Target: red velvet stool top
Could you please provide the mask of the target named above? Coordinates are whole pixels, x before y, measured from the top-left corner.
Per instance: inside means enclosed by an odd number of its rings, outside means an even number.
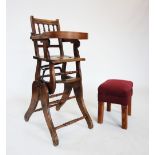
[[[132,91],[133,83],[132,81],[122,80],[115,79],[112,79],[108,80],[101,84],[98,88],[98,101],[108,102],[110,103],[114,103],[112,102],[119,104],[126,105],[128,104],[128,100],[130,99],[132,95]]]

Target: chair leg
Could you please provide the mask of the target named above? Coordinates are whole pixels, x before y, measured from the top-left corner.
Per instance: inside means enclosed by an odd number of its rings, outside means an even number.
[[[84,103],[83,97],[83,93],[81,84],[77,85],[79,86],[74,86],[73,90],[74,88],[74,91],[78,105],[83,115],[84,116],[87,123],[89,129],[93,128],[93,124],[90,116],[88,112]]]
[[[64,84],[64,91],[62,97],[60,101],[60,105],[59,103],[56,107],[57,112],[59,109],[60,111],[60,109],[64,104],[67,100],[70,95],[72,88],[72,86],[68,84]]]
[[[110,113],[111,109],[111,103],[107,103],[107,111],[109,111]]]
[[[39,97],[39,91],[38,82],[36,81],[35,80],[32,84],[32,93],[31,102],[27,111],[24,116],[25,121],[29,121],[29,119],[36,108],[38,103]]]
[[[128,106],[121,106],[122,110],[122,127],[123,129],[127,129],[128,121],[128,113],[127,115],[128,111]]]
[[[40,97],[42,106],[45,119],[49,130],[53,141],[53,143],[56,147],[59,143],[58,137],[56,131],[56,130],[52,121],[52,120],[49,108],[48,109],[49,100],[48,89],[46,85],[46,84],[43,83],[41,87],[41,95]]]
[[[130,102],[128,104],[128,115],[132,116],[131,115],[131,99]]]
[[[102,124],[103,123],[104,111],[104,102],[98,102],[98,123]]]

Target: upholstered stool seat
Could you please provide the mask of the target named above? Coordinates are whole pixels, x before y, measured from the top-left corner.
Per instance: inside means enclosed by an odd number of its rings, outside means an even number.
[[[107,111],[111,111],[111,103],[120,104],[122,107],[122,128],[127,129],[127,109],[128,111],[128,115],[131,115],[131,99],[133,91],[133,82],[125,80],[111,79],[110,79],[101,84],[98,88],[98,122],[101,123],[103,122],[103,118],[104,102],[107,102]]]

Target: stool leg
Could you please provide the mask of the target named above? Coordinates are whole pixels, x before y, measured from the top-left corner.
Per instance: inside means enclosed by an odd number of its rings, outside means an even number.
[[[104,108],[104,102],[98,102],[98,123],[102,124],[103,122]]]
[[[131,115],[131,99],[130,102],[128,104],[128,115],[132,116]]]
[[[110,113],[111,109],[111,103],[107,103],[107,111],[109,111]]]
[[[122,127],[123,129],[127,129],[127,123],[128,125],[127,119],[128,115],[127,114],[128,110],[128,106],[121,106],[122,110]]]

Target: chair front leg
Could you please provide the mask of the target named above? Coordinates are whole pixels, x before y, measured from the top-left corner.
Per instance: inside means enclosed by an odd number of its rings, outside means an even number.
[[[82,87],[81,83],[78,84],[74,86],[74,91],[78,105],[83,115],[84,116],[87,123],[89,129],[93,128],[93,123],[89,114],[86,108],[83,98],[83,94]]]
[[[72,89],[72,86],[68,84],[64,84],[64,91],[59,104],[56,106],[56,109],[57,111],[60,110],[60,109],[65,103],[69,97]]]
[[[25,121],[29,121],[29,119],[36,108],[39,100],[39,92],[38,81],[34,81],[32,84],[32,93],[31,102],[27,111],[24,116]]]
[[[48,107],[49,101],[48,89],[45,83],[43,83],[41,87],[41,98],[40,96],[42,106],[45,119],[49,130],[53,141],[53,143],[56,147],[59,143],[59,142],[55,127],[54,126],[51,116],[50,111]]]

